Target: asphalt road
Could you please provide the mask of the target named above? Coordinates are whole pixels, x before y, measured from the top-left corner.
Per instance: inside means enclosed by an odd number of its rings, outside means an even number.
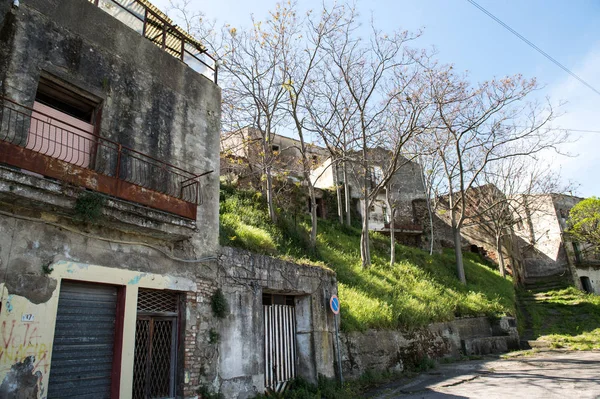
[[[547,351],[528,356],[511,357],[507,359],[494,359],[462,362],[440,365],[435,369],[412,378],[400,380],[387,385],[370,394],[370,398],[381,399],[404,398],[526,398],[560,399],[583,398],[600,398],[600,351],[584,352]]]

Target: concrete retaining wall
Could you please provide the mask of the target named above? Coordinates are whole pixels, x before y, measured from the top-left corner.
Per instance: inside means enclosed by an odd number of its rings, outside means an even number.
[[[519,342],[515,319],[506,317],[491,323],[489,319],[484,317],[459,319],[444,323],[434,323],[424,329],[408,332],[393,330],[370,330],[363,332],[341,333],[342,368],[345,378],[357,378],[367,370],[382,371],[402,371],[419,366],[424,359],[457,358],[463,355],[480,355],[494,353],[501,353],[518,348]]]

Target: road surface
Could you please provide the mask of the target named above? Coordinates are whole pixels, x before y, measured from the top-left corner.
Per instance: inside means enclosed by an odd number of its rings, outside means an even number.
[[[495,359],[461,362],[440,365],[436,369],[421,374],[414,378],[396,381],[370,393],[369,397],[376,399],[411,398],[483,398],[487,399],[498,398],[541,398],[545,399],[600,398],[600,351],[582,352],[546,351],[527,356],[520,356],[503,359]]]

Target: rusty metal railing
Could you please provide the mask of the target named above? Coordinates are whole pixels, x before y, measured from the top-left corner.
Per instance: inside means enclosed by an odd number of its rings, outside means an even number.
[[[176,25],[173,21],[147,0],[87,0],[92,3],[138,32],[168,53],[184,62],[193,69],[207,77],[217,84],[218,76],[218,70],[216,60],[210,55],[202,44],[187,32]]]
[[[20,104],[9,99],[0,97],[0,162],[6,163],[41,174],[75,183],[105,193],[191,218],[195,218],[196,207],[201,201],[199,178],[210,172],[198,175],[171,164],[162,161],[109,139],[85,130],[80,127],[35,109]]]

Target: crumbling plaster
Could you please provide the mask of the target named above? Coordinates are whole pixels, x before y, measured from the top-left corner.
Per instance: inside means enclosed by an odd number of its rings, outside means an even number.
[[[203,205],[199,207],[197,220],[204,228],[198,230],[192,241],[198,256],[214,254],[218,246],[218,235],[212,233],[218,224],[219,149],[220,114],[220,88],[212,82],[91,3],[79,0],[63,0],[58,4],[49,0],[29,0],[5,14],[1,32],[10,31],[15,33],[0,35],[0,48],[9,48],[5,67],[0,66],[1,88],[4,95],[25,105],[32,106],[40,75],[49,74],[83,90],[100,99],[102,104],[101,135],[122,144],[195,173],[215,171],[202,179]]]

